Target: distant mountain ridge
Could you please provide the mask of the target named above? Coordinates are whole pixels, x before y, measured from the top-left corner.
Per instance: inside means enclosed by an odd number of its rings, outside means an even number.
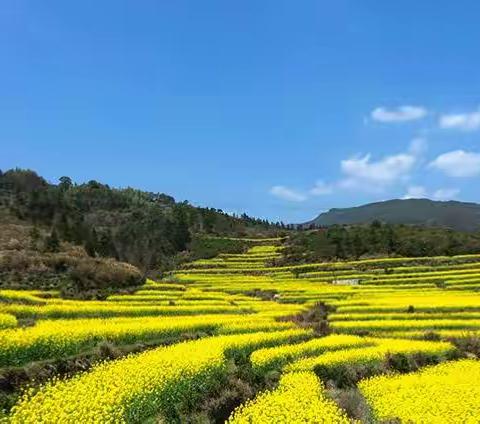
[[[435,201],[427,199],[395,199],[386,201],[367,204],[361,206],[348,208],[334,208],[321,214],[313,220],[300,225],[304,228],[312,225],[319,226],[346,225],[367,223],[377,220],[387,223],[445,227],[460,231],[472,232],[480,229],[480,204],[455,201]]]

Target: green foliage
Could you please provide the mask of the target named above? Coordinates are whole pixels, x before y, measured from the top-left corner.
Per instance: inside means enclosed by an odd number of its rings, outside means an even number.
[[[221,253],[242,253],[246,251],[249,244],[242,240],[225,238],[219,238],[199,236],[194,236],[189,246],[190,255],[189,259],[194,260],[205,258],[212,258]]]
[[[192,242],[192,236],[199,234],[239,236],[264,232],[268,235],[273,235],[282,228],[281,224],[276,225],[244,215],[240,217],[229,215],[218,209],[193,207],[186,202],[178,203],[171,197],[165,194],[146,192],[130,188],[117,189],[93,180],[85,184],[76,185],[68,176],[61,176],[58,185],[50,184],[31,170],[14,169],[0,174],[0,207],[5,207],[16,217],[30,224],[51,229],[51,235],[45,240],[44,249],[48,252],[58,252],[62,241],[82,245],[90,257],[108,257],[132,264],[141,269],[144,274],[171,269],[177,261],[176,257],[191,246],[193,250],[193,257],[213,256],[222,250],[197,241]],[[32,245],[37,245],[36,239],[32,236]],[[227,245],[227,251],[232,251]]]
[[[334,259],[357,259],[363,256],[400,256],[411,257],[434,256],[444,256],[476,253],[480,252],[480,233],[471,233],[457,232],[449,229],[399,225],[383,224],[378,221],[368,225],[334,226],[322,229],[300,232],[291,235],[285,253],[287,262],[291,263],[306,262],[315,262]]]
[[[51,233],[47,238],[45,242],[45,250],[48,252],[58,252],[60,248],[60,242],[58,237],[57,232],[54,227]]]

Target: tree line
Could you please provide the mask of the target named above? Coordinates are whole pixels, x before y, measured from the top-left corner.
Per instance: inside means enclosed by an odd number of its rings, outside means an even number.
[[[413,257],[467,254],[480,252],[480,233],[466,233],[438,227],[429,227],[399,224],[387,224],[376,220],[369,224],[343,226],[339,225],[311,230],[301,231],[291,234],[285,253],[287,262],[293,263],[306,262],[304,263],[336,259],[345,260],[358,259],[362,257],[383,256],[398,256]]]
[[[8,210],[19,219],[32,223],[34,227],[48,228],[49,236],[45,243],[47,249],[55,251],[62,240],[83,246],[91,257],[109,257],[135,265],[146,274],[152,270],[170,269],[183,251],[187,251],[191,245],[202,249],[202,243],[191,243],[201,234],[211,235],[243,236],[258,233],[270,235],[283,231],[286,227],[283,223],[276,223],[250,217],[246,214],[232,216],[219,209],[196,207],[186,202],[176,202],[174,198],[165,194],[148,192],[130,188],[114,188],[93,180],[83,184],[76,184],[67,176],[60,177],[58,184],[51,184],[32,170],[13,169],[5,172],[0,171],[0,206]]]

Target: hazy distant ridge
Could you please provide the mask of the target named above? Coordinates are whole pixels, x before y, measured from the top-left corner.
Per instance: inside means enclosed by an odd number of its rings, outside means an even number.
[[[367,223],[377,219],[384,222],[395,224],[410,224],[447,227],[461,231],[475,231],[480,229],[480,204],[454,201],[436,201],[425,199],[410,199],[404,200],[397,199],[381,202],[371,203],[356,207],[346,208],[333,208],[312,220],[302,225],[307,226],[311,224],[318,226],[329,226],[337,224],[352,224]]]

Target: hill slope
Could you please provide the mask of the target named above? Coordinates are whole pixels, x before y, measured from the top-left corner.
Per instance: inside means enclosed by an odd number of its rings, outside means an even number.
[[[155,277],[185,261],[214,256],[220,252],[239,253],[246,249],[245,243],[235,238],[241,236],[273,236],[282,230],[281,225],[243,215],[231,216],[218,209],[195,207],[186,202],[177,202],[173,197],[160,193],[151,193],[129,188],[117,189],[93,180],[83,184],[75,184],[68,176],[61,177],[58,184],[52,184],[31,170],[13,169],[5,172],[0,171],[0,288],[76,288],[82,295],[91,289],[139,285],[147,275]]]
[[[397,199],[387,201],[367,204],[358,207],[346,208],[335,208],[321,214],[313,220],[301,226],[324,226],[367,223],[376,220],[394,224],[409,224],[448,227],[460,231],[475,231],[480,229],[480,205],[475,203],[469,203],[454,201],[448,201],[444,202],[425,199],[410,199],[404,200]]]

